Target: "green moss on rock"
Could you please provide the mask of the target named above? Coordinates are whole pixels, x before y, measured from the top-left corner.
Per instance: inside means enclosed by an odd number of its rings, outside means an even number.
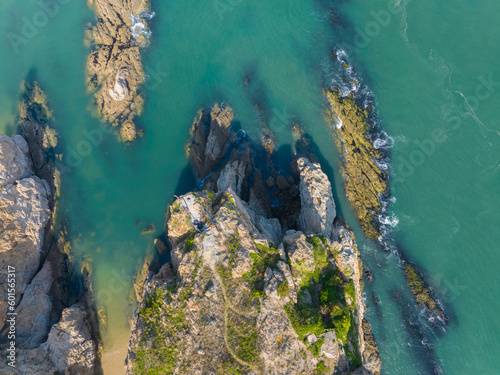
[[[381,210],[382,206],[380,197],[388,194],[388,177],[386,172],[380,169],[375,160],[380,160],[382,156],[370,140],[368,134],[370,126],[369,119],[371,108],[362,108],[356,101],[352,93],[346,97],[342,97],[337,89],[329,89],[325,93],[329,106],[327,110],[327,120],[331,127],[332,132],[336,135],[335,140],[339,151],[342,155],[342,172],[346,194],[365,233],[370,238],[375,239],[380,236],[380,230],[377,218]],[[342,125],[337,127],[340,119]]]
[[[405,262],[403,272],[410,290],[414,297],[416,302],[420,307],[424,308],[429,315],[437,318],[445,323],[448,319],[434,297],[432,291],[425,281],[421,273],[417,270],[415,266],[408,262]]]

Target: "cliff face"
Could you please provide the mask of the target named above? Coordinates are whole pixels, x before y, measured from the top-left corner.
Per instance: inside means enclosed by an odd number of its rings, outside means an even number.
[[[26,84],[20,106],[20,127],[24,136],[17,135],[12,138],[0,134],[0,277],[11,282],[3,282],[0,300],[0,324],[1,350],[13,357],[7,360],[5,355],[0,362],[0,372],[12,374],[47,374],[56,371],[69,374],[94,374],[97,367],[97,343],[92,322],[92,310],[90,306],[90,295],[82,296],[84,291],[75,280],[74,272],[68,260],[69,252],[63,233],[53,233],[57,203],[57,172],[48,156],[58,138],[48,127],[47,122],[50,116],[45,97],[37,84]],[[7,363],[15,363],[15,368]]]
[[[171,246],[172,262],[166,264],[145,283],[145,298],[134,319],[127,363],[129,373],[142,374],[150,371],[168,374],[328,374],[335,369],[346,374],[363,367],[366,374],[379,374],[381,363],[377,348],[365,318],[362,297],[361,263],[352,232],[335,221],[335,209],[329,181],[318,163],[302,158],[297,161],[299,177],[298,198],[303,203],[296,229],[282,228],[278,219],[267,216],[258,197],[249,194],[255,187],[252,168],[242,168],[237,155],[249,156],[247,145],[242,147],[239,154],[229,145],[223,145],[232,137],[231,132],[215,127],[231,125],[212,120],[210,127],[203,127],[204,136],[195,138],[190,155],[202,177],[213,176],[206,167],[208,161],[217,172],[217,179],[210,182],[213,189],[180,196],[169,208],[166,230]],[[266,190],[262,199],[267,199]]]
[[[134,120],[135,116],[141,114],[144,100],[143,96],[139,91],[140,85],[145,81],[140,48],[148,43],[147,37],[149,32],[146,23],[154,14],[148,12],[150,4],[148,0],[88,0],[89,6],[95,11],[97,18],[96,24],[88,27],[87,38],[86,42],[92,49],[87,61],[88,81],[88,88],[93,92],[97,110],[100,116],[114,126],[119,127],[121,139],[125,141],[133,141],[138,134]]]

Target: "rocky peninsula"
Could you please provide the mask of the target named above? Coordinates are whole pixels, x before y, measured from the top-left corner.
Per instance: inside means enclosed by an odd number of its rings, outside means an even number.
[[[19,108],[19,129],[21,134],[11,138],[0,134],[0,277],[3,281],[0,299],[0,346],[3,353],[9,353],[0,359],[0,372],[7,374],[46,374],[53,373],[78,374],[99,374],[99,346],[96,322],[94,318],[91,295],[87,292],[88,286],[79,272],[72,266],[70,249],[64,231],[56,225],[57,200],[59,185],[58,172],[54,165],[57,134],[49,125],[52,115],[47,104],[47,98],[37,83],[24,83]]]
[[[94,95],[94,101],[93,105],[102,119],[119,129],[121,140],[128,142],[133,141],[141,131],[136,128],[135,117],[141,114],[144,102],[144,94],[140,92],[140,87],[145,78],[140,49],[148,44],[149,30],[146,23],[153,15],[150,11],[150,4],[148,0],[87,0],[89,5],[96,15],[96,24],[88,26],[86,34],[86,43],[91,49],[87,62],[87,84],[89,89]]]
[[[160,373],[191,374],[328,374],[335,370],[345,374],[380,374],[381,360],[365,312],[361,261],[353,234],[337,215],[330,183],[319,164],[306,155],[300,155],[293,160],[296,184],[289,184],[285,189],[296,189],[294,209],[284,218],[272,214],[268,201],[274,192],[262,180],[269,171],[256,169],[255,149],[234,127],[231,108],[215,104],[210,111],[202,110],[194,122],[192,142],[188,145],[189,157],[204,189],[179,196],[169,207],[165,228],[172,260],[150,274],[144,286],[144,299],[133,320],[127,367],[129,374]]]

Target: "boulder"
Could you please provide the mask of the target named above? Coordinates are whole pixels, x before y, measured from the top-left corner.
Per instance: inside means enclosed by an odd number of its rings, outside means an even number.
[[[54,370],[63,373],[87,375],[94,375],[94,367],[97,356],[96,346],[91,334],[91,328],[88,322],[88,317],[84,307],[80,304],[76,304],[64,310],[60,321],[51,328],[45,347],[47,353],[52,363],[54,363]]]
[[[266,181],[266,184],[269,189],[272,189],[275,185],[275,181],[273,177],[271,176],[269,176]]]
[[[154,241],[154,244],[156,248],[160,254],[164,254],[168,249],[165,243],[160,239],[156,238]]]
[[[278,175],[276,179],[276,184],[280,190],[286,190],[291,187],[285,176],[281,175]]]

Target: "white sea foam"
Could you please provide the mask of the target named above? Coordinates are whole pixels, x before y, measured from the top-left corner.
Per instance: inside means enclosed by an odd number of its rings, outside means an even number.
[[[137,16],[131,13],[130,20],[132,21],[131,32],[133,37],[136,41],[140,42],[144,45],[143,41],[140,40],[141,37],[147,39],[148,41],[152,33],[146,26],[144,22],[146,20],[151,20],[155,15],[155,11],[147,10],[142,12]]]
[[[379,220],[382,225],[384,225],[388,226],[392,228],[396,227],[399,223],[399,220],[397,216],[393,214],[389,215],[391,216],[383,215],[379,215]]]
[[[343,123],[341,119],[338,117],[336,113],[335,112],[336,124],[336,128],[338,129],[342,128]]]

